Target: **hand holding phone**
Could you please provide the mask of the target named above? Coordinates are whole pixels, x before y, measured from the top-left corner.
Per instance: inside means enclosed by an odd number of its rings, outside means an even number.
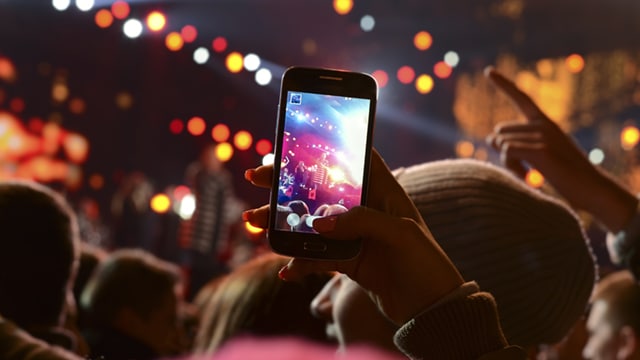
[[[365,205],[367,192],[373,130],[378,89],[374,78],[367,74],[327,69],[293,67],[286,70],[282,78],[275,146],[274,177],[271,192],[269,229],[268,233],[269,243],[274,251],[287,256],[320,259],[349,259],[355,257],[360,250],[360,240],[340,241],[325,238],[313,230],[313,221],[318,218],[343,213],[356,206]]]

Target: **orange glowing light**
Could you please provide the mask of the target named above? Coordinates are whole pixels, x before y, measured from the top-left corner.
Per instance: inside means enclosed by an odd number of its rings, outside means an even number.
[[[242,130],[242,131],[237,132],[235,136],[234,137],[234,144],[238,150],[246,150],[250,148],[253,142],[253,139],[251,134],[247,131]]]
[[[397,72],[397,77],[400,82],[404,84],[408,84],[412,82],[414,80],[415,76],[415,72],[413,68],[409,66],[402,66]]]
[[[225,142],[218,144],[215,149],[216,157],[222,162],[226,162],[230,160],[233,155],[234,151],[232,145],[226,142]]]
[[[440,61],[434,65],[434,74],[439,78],[444,79],[449,77],[452,73],[452,69],[448,64],[443,61]]]
[[[44,125],[44,123],[42,119],[36,117],[29,119],[28,126],[29,130],[34,133],[41,133]]]
[[[386,71],[382,70],[375,70],[371,75],[375,78],[377,82],[379,87],[382,88],[386,86],[388,82],[388,75]]]
[[[544,177],[538,170],[534,169],[530,169],[527,173],[525,177],[525,182],[530,186],[535,188],[539,188],[543,186],[545,181]]]
[[[581,72],[584,68],[585,64],[584,58],[580,55],[576,54],[571,54],[573,55],[570,55],[566,58],[565,63],[569,71],[573,73],[577,73]]]
[[[104,178],[102,175],[98,174],[93,174],[89,177],[88,181],[89,185],[92,189],[98,190],[104,187]]]
[[[146,21],[148,28],[152,31],[156,32],[161,30],[165,27],[166,23],[166,19],[165,15],[158,11],[152,11],[147,17]]]
[[[184,123],[179,119],[174,119],[170,122],[169,127],[171,133],[176,134],[176,135],[181,133],[184,129]]]
[[[187,125],[187,129],[192,136],[197,136],[201,135],[205,132],[206,128],[206,124],[203,118],[195,116],[188,120]]]
[[[414,46],[419,50],[424,51],[430,48],[433,42],[433,40],[432,36],[429,32],[425,31],[419,31],[414,37]]]
[[[165,44],[168,49],[172,51],[179,51],[184,45],[184,41],[182,37],[179,33],[175,32],[171,32],[166,36],[165,40]]]
[[[216,52],[220,53],[226,50],[226,49],[228,45],[226,38],[222,37],[216,37],[212,42],[212,49]]]
[[[80,114],[84,113],[86,109],[86,105],[85,101],[79,98],[74,98],[70,100],[69,104],[69,108],[72,113],[76,114]]]
[[[621,144],[624,150],[629,150],[633,148],[637,145],[640,140],[640,131],[637,127],[629,125],[631,126],[625,126],[621,132],[620,138]]]
[[[4,57],[0,57],[0,79],[3,79],[10,82],[16,79],[16,70],[14,64],[9,59]]]
[[[102,9],[95,13],[95,22],[98,27],[103,28],[107,28],[112,25],[112,24],[114,20],[112,13],[108,10],[106,9]]]
[[[89,144],[88,140],[79,134],[69,133],[64,136],[63,144],[63,148],[67,156],[71,162],[78,164],[82,163],[87,160],[89,149]]]
[[[213,139],[214,140],[218,142],[224,142],[228,140],[230,135],[230,131],[228,126],[224,124],[217,124],[212,128],[211,135]]]
[[[243,61],[244,61],[243,57],[240,53],[236,52],[232,52],[227,56],[225,64],[229,72],[234,73],[239,73],[243,68]]]
[[[262,228],[256,227],[252,225],[248,222],[245,222],[245,227],[247,231],[251,234],[258,234],[263,232],[264,231]]]
[[[426,74],[421,74],[416,80],[415,86],[417,91],[422,94],[426,94],[431,92],[434,86],[434,81],[432,77]]]
[[[271,141],[270,141],[266,139],[260,139],[256,144],[256,151],[259,155],[263,156],[270,153],[272,151],[273,147]]]
[[[181,30],[181,35],[185,43],[190,43],[196,40],[197,36],[197,30],[194,26],[190,25],[185,25]]]
[[[171,207],[171,201],[169,197],[165,194],[160,193],[153,196],[150,201],[150,207],[153,211],[157,213],[162,214],[166,213]]]
[[[177,200],[181,200],[186,196],[190,194],[191,194],[191,192],[190,188],[184,185],[179,185],[178,187],[177,185],[173,191],[173,197]]]
[[[456,153],[458,157],[463,158],[468,158],[472,157],[475,150],[475,148],[472,142],[468,141],[459,141],[456,145]]]
[[[51,96],[55,101],[62,102],[66,100],[69,95],[69,90],[67,86],[63,83],[57,83],[53,85],[52,90]]]
[[[111,11],[114,17],[121,20],[124,19],[129,15],[130,11],[130,7],[127,2],[121,0],[117,0],[119,1],[114,2],[111,7]]]
[[[352,9],[354,5],[353,0],[334,0],[333,3],[333,7],[336,13],[340,15],[345,15],[349,13]]]

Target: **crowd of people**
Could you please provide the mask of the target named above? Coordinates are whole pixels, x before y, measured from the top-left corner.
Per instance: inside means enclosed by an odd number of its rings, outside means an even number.
[[[265,252],[232,269],[222,269],[215,251],[228,230],[218,206],[229,198],[232,182],[208,151],[192,172],[200,208],[181,232],[190,248],[188,260],[192,274],[140,247],[106,251],[81,239],[77,216],[63,196],[43,185],[27,181],[0,181],[0,359],[21,359],[330,359],[338,355],[350,359],[640,359],[640,262],[636,248],[640,239],[639,201],[635,194],[603,169],[591,163],[581,149],[512,82],[493,69],[487,69],[486,77],[518,107],[527,121],[499,124],[486,141],[501,154],[502,166],[472,159],[447,159],[390,170],[377,150],[373,152],[367,205],[313,219],[312,228],[324,236],[337,240],[362,239],[362,250],[353,260],[327,261],[292,258]],[[609,256],[620,268],[608,275],[601,272],[577,210],[588,212],[609,231],[607,241]],[[530,166],[540,170],[560,196],[553,196],[531,188],[521,178]],[[245,171],[244,178],[259,187],[270,188],[274,167],[265,165]],[[268,206],[243,211],[241,219],[264,229],[268,222]]]

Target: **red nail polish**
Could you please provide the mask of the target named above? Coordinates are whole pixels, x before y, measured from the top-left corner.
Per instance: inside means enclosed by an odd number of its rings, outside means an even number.
[[[278,275],[278,276],[281,280],[286,281],[287,279],[288,270],[288,266],[286,265],[279,270]]]
[[[247,221],[249,221],[249,217],[251,210],[247,210],[242,212],[242,220],[246,222]]]

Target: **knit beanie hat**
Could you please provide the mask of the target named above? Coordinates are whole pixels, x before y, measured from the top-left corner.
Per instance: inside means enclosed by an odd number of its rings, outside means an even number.
[[[507,171],[497,166],[477,160],[456,159],[430,162],[394,171],[396,178],[414,202],[435,238],[467,281],[475,280],[482,290],[489,292],[495,297],[504,334],[511,344],[526,346],[560,341],[585,311],[596,277],[595,260],[586,235],[577,216],[564,204],[552,197],[530,187]]]

